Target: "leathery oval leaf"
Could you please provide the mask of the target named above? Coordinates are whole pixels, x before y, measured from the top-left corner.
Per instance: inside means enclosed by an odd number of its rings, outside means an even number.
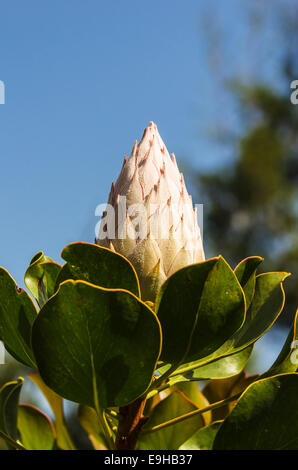
[[[159,322],[154,312],[135,296],[129,292],[121,290],[109,290],[97,287],[83,281],[67,281],[61,284],[58,291],[41,310],[34,324],[32,334],[32,344],[40,374],[45,383],[57,393],[69,400],[94,407],[123,406],[131,402],[144,393],[150,384],[160,352],[161,342],[161,331]]]
[[[38,252],[32,259],[24,277],[25,284],[38,303],[41,308],[54,293],[55,289],[55,283],[58,275],[61,269],[60,265],[52,261],[52,259],[44,255],[43,252]]]
[[[35,368],[35,362],[31,346],[31,327],[37,315],[37,310],[32,300],[26,292],[17,286],[14,280],[6,270],[0,267],[0,337],[8,351],[13,357],[27,366]]]
[[[55,430],[53,424],[48,416],[40,410],[32,405],[26,404],[21,404],[18,408],[18,418],[17,423],[23,445],[28,450],[52,450],[55,443]]]
[[[298,310],[297,310],[290,330],[283,347],[280,353],[275,361],[269,369],[261,376],[265,377],[279,374],[289,372],[297,372],[298,368]]]
[[[16,381],[12,381],[4,384],[0,390],[0,430],[6,434],[13,439],[17,439],[17,413],[19,398],[22,386],[24,381],[20,376]]]
[[[238,402],[231,412],[222,424],[215,438],[213,448],[217,450],[298,450],[298,410],[297,406],[298,386],[298,374],[294,373],[288,373],[274,376],[269,378],[262,379],[250,385],[241,396]]]
[[[234,350],[240,350],[256,341],[260,337],[272,326],[280,314],[284,306],[285,296],[282,282],[291,274],[283,272],[262,273],[256,277],[255,293],[250,306],[247,312],[245,321],[242,327],[233,337],[231,341]]]
[[[203,415],[196,415],[190,419],[184,420],[173,425],[147,434],[146,430],[169,420],[200,408],[203,408],[209,405],[208,401],[199,390],[197,383],[186,383],[172,389],[170,395],[157,404],[153,410],[147,422],[143,428],[144,432],[139,438],[138,449],[143,450],[176,450],[183,442],[189,438],[198,430],[210,422],[211,414],[208,412]]]
[[[214,440],[217,432],[221,425],[222,421],[216,421],[211,424],[200,429],[194,434],[185,442],[180,446],[179,450],[211,450],[213,445]]]
[[[131,263],[123,256],[107,248],[94,244],[78,242],[72,243],[63,249],[61,256],[67,263],[67,268],[63,268],[63,273],[62,280],[65,280],[65,276],[70,275],[75,279],[82,280],[101,287],[111,289],[121,289],[128,290],[140,298],[139,282],[135,271]]]
[[[233,271],[223,258],[219,256],[198,264],[188,266],[178,271],[169,278],[162,287],[157,299],[157,314],[162,326],[163,336],[163,345],[161,360],[172,364],[189,362],[204,358],[214,352],[240,328],[245,318],[245,299],[243,291]]]
[[[261,274],[256,277],[255,292],[249,308],[247,309],[245,321],[239,330],[228,339],[219,349],[200,361],[197,361],[197,366],[208,364],[216,359],[229,356],[243,350],[256,342],[274,323],[282,311],[284,305],[285,297],[283,285],[284,280],[291,274],[283,272],[273,272]]]
[[[38,373],[33,373],[27,375],[32,381],[40,390],[44,396],[52,410],[55,420],[56,443],[58,447],[62,450],[74,450],[76,449],[71,437],[68,431],[64,415],[63,404],[63,400],[61,396],[57,394],[45,384]]]
[[[252,345],[238,352],[215,360],[204,365],[198,365],[194,362],[186,364],[176,370],[168,379],[168,383],[172,384],[187,381],[213,379],[221,379],[234,376],[240,373],[244,368],[252,352],[253,346]]]
[[[246,307],[248,308],[251,302],[254,295],[255,290],[256,276],[256,271],[258,267],[263,260],[263,258],[256,256],[252,256],[247,258],[246,258],[239,263],[234,270],[234,272],[242,287],[244,291],[246,299]]]

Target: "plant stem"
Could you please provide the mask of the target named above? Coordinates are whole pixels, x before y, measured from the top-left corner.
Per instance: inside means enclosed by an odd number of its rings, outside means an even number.
[[[156,380],[152,382],[151,386],[149,388],[146,393],[146,394],[148,398],[148,393],[149,393],[154,390],[157,390],[164,380],[166,380],[172,373],[174,371],[179,367],[179,364],[175,364],[177,365],[171,365],[171,366],[163,375],[159,376]]]
[[[167,383],[166,383],[155,389],[151,390],[147,395],[147,399],[148,401],[151,397],[152,398],[161,392],[171,387],[171,384]]]
[[[26,450],[24,446],[17,442],[9,436],[0,430],[0,437],[7,442],[13,447],[18,450]]]
[[[119,421],[116,439],[116,450],[134,450],[135,446],[142,427],[146,423],[147,419],[143,414],[146,402],[146,397],[140,397],[134,402],[129,405],[122,407],[120,407],[119,412],[121,418]]]
[[[234,401],[240,397],[243,392],[241,392],[233,396],[212,404],[204,408],[196,410],[193,411],[180,416],[160,424],[148,429],[145,429],[141,432],[144,434],[150,433],[158,431],[167,427],[178,423],[182,421],[190,418],[194,416],[199,415],[212,410],[223,406],[232,401]]]
[[[116,448],[115,447],[112,430],[111,430],[109,425],[108,424],[103,410],[102,410],[98,407],[96,407],[96,410],[99,421],[104,432],[105,437],[109,450],[113,450]]]

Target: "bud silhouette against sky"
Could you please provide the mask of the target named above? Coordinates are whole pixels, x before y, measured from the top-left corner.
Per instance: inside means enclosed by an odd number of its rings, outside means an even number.
[[[192,197],[188,194],[184,181],[183,175],[179,171],[174,154],[170,157],[154,123],[150,122],[144,133],[141,142],[135,142],[129,159],[125,157],[121,171],[116,183],[112,185],[106,210],[103,215],[97,236],[97,244],[105,246],[123,255],[131,261],[135,268],[140,280],[142,296],[144,300],[154,301],[157,291],[165,280],[177,270],[187,265],[205,260],[200,231],[197,221],[197,211],[193,208]]]

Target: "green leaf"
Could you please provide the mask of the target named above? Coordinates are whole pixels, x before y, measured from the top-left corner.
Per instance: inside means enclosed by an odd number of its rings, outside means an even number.
[[[298,368],[298,311],[297,309],[293,323],[287,338],[283,347],[279,355],[274,363],[267,372],[262,375],[262,378],[283,373],[290,372],[296,372]]]
[[[196,360],[202,359],[214,352],[240,328],[245,318],[245,300],[243,291],[233,271],[223,258],[220,256],[204,262],[186,267],[173,274],[163,285],[157,299],[157,313],[162,326],[163,336],[163,345],[161,360],[173,364],[181,362],[185,363]]]
[[[230,414],[222,424],[215,438],[213,449],[220,450],[298,450],[298,409],[297,405],[298,387],[298,374],[281,374],[273,377],[262,379],[254,383],[247,388]]]
[[[24,282],[26,286],[37,301],[40,307],[42,307],[50,297],[54,294],[55,290],[55,285],[57,277],[62,267],[59,264],[55,263],[41,251],[36,254],[31,261],[29,266],[25,274]]]
[[[71,279],[82,280],[103,288],[110,289],[121,289],[128,290],[140,298],[139,282],[135,271],[131,263],[125,257],[106,248],[94,244],[84,243],[72,243],[63,249],[61,256],[67,263],[67,268],[63,268],[63,272],[60,276],[64,281],[69,272],[72,277],[66,279]]]
[[[247,311],[245,321],[241,328],[234,334],[217,350],[202,360],[201,365],[206,364],[215,359],[228,356],[234,354],[255,343],[260,337],[266,333],[274,323],[283,309],[285,297],[282,283],[290,274],[278,271],[274,273],[268,273],[257,275],[256,280],[255,293],[249,309]]]
[[[254,342],[269,329],[278,317],[283,308],[285,296],[282,283],[290,274],[282,272],[280,273],[270,273],[262,274],[256,277],[255,295],[247,312],[245,321],[241,328],[233,335],[217,350],[204,358],[183,365],[172,374],[169,379],[171,384],[180,381],[176,379],[177,375],[181,374],[181,370],[188,374],[185,376],[190,378],[191,370],[196,369],[196,373],[192,376],[196,379],[209,378],[221,378],[220,376],[216,377],[217,369],[225,374],[225,366],[229,366],[233,367],[234,359],[236,368],[239,359],[239,368],[246,360],[246,354],[248,355]],[[165,372],[169,366],[165,366],[160,372]]]
[[[0,431],[9,436],[13,440],[17,440],[17,414],[19,398],[20,393],[23,383],[23,378],[19,377],[18,380],[6,383],[0,390]]]
[[[143,428],[144,431],[179,416],[199,408],[203,408],[209,404],[199,390],[197,384],[191,383],[183,384],[178,388],[174,389],[172,393],[155,407],[149,419]],[[197,415],[191,418],[154,432],[146,434],[141,434],[138,445],[138,449],[143,450],[177,450],[182,443],[189,438],[200,428],[206,425],[205,417],[201,415]],[[210,419],[210,414],[208,414],[206,419]]]
[[[185,442],[180,446],[179,450],[211,450],[213,445],[214,440],[219,428],[220,428],[222,421],[216,421],[211,424],[200,429],[194,434]]]
[[[241,351],[231,355],[217,359],[203,366],[198,366],[196,362],[192,362],[184,365],[177,369],[177,371],[169,377],[169,383],[172,385],[179,382],[195,380],[212,379],[221,379],[234,376],[240,373],[244,368],[252,352],[253,345],[246,348]]]
[[[256,256],[252,256],[254,257],[249,257],[241,261],[236,267],[234,271],[244,291],[246,299],[246,309],[250,306],[255,290],[256,274],[256,270],[259,265],[263,260],[263,258]]]
[[[249,309],[248,309],[245,321],[241,329],[230,339],[234,350],[240,350],[259,339],[274,323],[283,309],[285,297],[282,283],[289,275],[288,273],[280,272],[269,273],[261,274],[256,277],[256,282],[255,293]]]
[[[246,371],[242,371],[236,376],[231,377],[223,379],[214,379],[208,382],[203,389],[203,393],[211,404],[227,399],[231,398],[238,394],[243,392],[249,385],[257,380],[259,376],[257,375],[253,375],[249,376]],[[212,420],[215,421],[224,419],[228,415],[230,411],[234,406],[236,402],[233,400],[223,406],[216,408],[212,409]]]
[[[236,375],[240,373],[244,368],[251,354],[253,349],[253,345],[252,345],[236,353],[217,359],[210,363],[202,366],[194,370],[192,377],[193,379],[197,377],[197,379],[219,379],[231,377]]]
[[[33,326],[32,343],[40,374],[46,384],[57,393],[70,400],[93,407],[98,411],[98,407],[123,406],[131,402],[144,393],[150,384],[160,351],[161,335],[160,326],[156,315],[145,304],[132,294],[125,291],[103,289],[82,281],[67,281],[61,284],[58,291],[41,310]]]
[[[247,388],[247,387],[261,378],[259,374],[249,375],[248,375],[246,371],[244,371],[238,376],[238,380],[235,382],[230,391],[230,398],[244,392]],[[237,402],[237,400],[232,400],[234,401],[230,401],[227,405],[229,412],[233,409]],[[215,408],[213,411],[213,415],[215,414],[216,410]]]
[[[55,431],[52,423],[48,416],[32,405],[23,404],[18,407],[18,415],[17,426],[20,433],[22,443],[27,450],[52,450],[55,442]]]
[[[29,296],[23,289],[19,289],[13,279],[5,269],[0,267],[0,337],[8,351],[14,358],[28,366],[35,368],[35,362],[31,348],[31,327],[37,315],[37,310],[32,300]]]
[[[53,412],[55,418],[55,422],[56,438],[58,447],[63,450],[75,450],[75,446],[69,433],[66,424],[64,416],[63,407],[63,400],[61,396],[57,394],[46,385],[43,381],[38,373],[34,373],[32,374],[28,374],[28,376],[39,389],[47,400]]]
[[[97,415],[96,411],[92,408],[84,405],[80,405],[78,415],[80,423],[87,433],[89,438],[93,445],[96,450],[107,450],[109,447],[106,442],[104,430],[102,428]]]
[[[8,435],[2,431],[0,429],[0,441],[1,439],[6,443],[8,450],[26,450],[22,444],[18,442],[13,439]],[[2,448],[1,446],[1,450],[3,450]]]
[[[68,263],[67,263],[63,265],[57,277],[56,282],[55,289],[55,293],[59,288],[60,284],[68,280],[78,280],[76,275],[72,272]]]
[[[203,389],[202,392],[211,404],[221,401],[230,397],[233,395],[232,391],[238,382],[247,377],[246,373],[243,371],[236,376],[223,379],[214,379],[208,382]],[[229,404],[228,404],[212,410],[212,415],[213,421],[221,420],[225,418],[229,412]]]

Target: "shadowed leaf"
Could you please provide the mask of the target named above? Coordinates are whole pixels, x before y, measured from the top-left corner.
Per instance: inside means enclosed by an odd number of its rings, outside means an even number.
[[[242,395],[230,414],[222,424],[215,438],[213,449],[220,450],[298,450],[298,410],[297,406],[298,386],[298,374],[284,374],[262,379],[250,385]]]
[[[42,307],[50,297],[54,294],[55,290],[55,285],[58,274],[62,268],[59,264],[55,263],[48,256],[44,256],[43,252],[40,252],[35,255],[31,261],[29,266],[25,274],[24,282],[26,286],[37,301],[40,307]]]
[[[234,376],[240,373],[244,368],[252,352],[253,346],[249,346],[241,351],[219,359],[217,359],[203,366],[197,366],[196,362],[185,364],[173,374],[169,378],[169,382],[172,386],[175,383],[192,380],[215,379],[221,379]],[[158,372],[163,373],[162,368]]]
[[[216,421],[211,424],[200,429],[194,434],[185,442],[180,446],[179,450],[211,450],[213,445],[214,440],[222,421]]]
[[[255,290],[256,274],[256,270],[259,265],[263,260],[263,258],[256,256],[252,257],[249,257],[241,261],[236,267],[234,271],[244,291],[246,299],[246,309],[250,306]]]
[[[65,450],[75,450],[75,446],[69,433],[66,424],[63,411],[63,401],[62,397],[57,394],[46,385],[43,381],[38,373],[34,373],[32,374],[28,374],[28,376],[39,389],[47,400],[53,412],[55,419],[55,425],[57,444],[60,449]]]
[[[279,355],[274,363],[267,372],[262,375],[262,378],[283,373],[290,372],[296,372],[298,368],[298,310],[297,310],[292,326],[289,332],[288,336],[282,349]]]
[[[162,326],[163,334],[163,345],[161,360],[170,363],[184,363],[205,358],[222,346],[241,326],[245,317],[245,301],[243,291],[233,271],[221,256],[195,265],[188,266],[176,272],[163,285],[157,299],[157,313]]]
[[[181,384],[175,391],[175,386],[172,393],[155,407],[148,421],[143,428],[145,430],[174,418],[203,407],[207,406],[208,402],[199,390],[197,384],[193,383]],[[174,450],[178,449],[180,445],[198,430],[206,424],[205,418],[201,414],[181,422],[151,433],[141,435],[138,445],[139,450],[150,450],[154,449],[161,450]],[[211,414],[207,414],[208,420]]]
[[[80,243],[72,243],[63,249],[61,256],[67,263],[67,268],[63,268],[63,271],[60,276],[60,282],[67,279],[83,280],[100,287],[112,289],[124,289],[129,291],[139,297],[140,296],[138,279],[135,270],[129,261],[121,255],[103,247],[93,244],[78,242]],[[67,277],[69,275],[72,277]]]
[[[23,378],[18,378],[18,380],[6,383],[0,390],[0,430],[14,440],[18,439],[17,438],[17,414],[19,398],[20,392],[24,381]],[[11,448],[10,444],[11,443],[7,442],[8,448]]]
[[[108,445],[106,442],[104,432],[101,427],[96,411],[92,408],[84,405],[80,405],[78,415],[80,423],[87,433],[89,438],[92,443],[93,447],[97,450],[108,450]]]
[[[55,431],[52,423],[48,416],[32,405],[23,404],[18,407],[18,415],[17,426],[21,436],[21,440],[25,448],[29,450],[52,450],[55,442]]]
[[[145,391],[150,383],[160,351],[161,334],[159,323],[154,313],[142,302],[129,292],[118,290],[106,290],[82,281],[69,281],[62,283],[58,291],[41,310],[34,324],[32,336],[32,343],[40,374],[46,384],[57,393],[70,400],[93,407],[123,406],[133,401]]]
[[[31,331],[32,325],[37,315],[37,311],[33,302],[27,293],[23,289],[19,289],[13,279],[5,269],[0,268],[0,337],[10,354],[19,361],[30,367],[36,368],[35,362],[31,348]]]

